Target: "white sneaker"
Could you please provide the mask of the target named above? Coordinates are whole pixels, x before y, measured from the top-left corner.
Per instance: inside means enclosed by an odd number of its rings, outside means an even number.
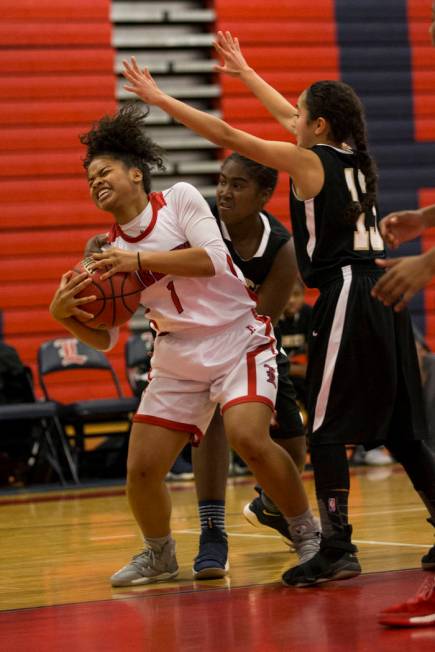
[[[321,529],[320,522],[316,518],[312,521],[311,519],[295,527],[290,527],[290,533],[292,542],[299,559],[298,564],[301,564],[306,562],[313,558],[318,552],[320,548],[321,538]],[[315,526],[313,530],[313,522]]]
[[[380,466],[392,464],[394,463],[394,460],[388,452],[384,447],[378,447],[370,450],[365,453],[365,464],[372,466]]]
[[[170,580],[178,574],[178,566],[175,554],[175,541],[171,539],[163,547],[160,551],[149,548],[133,556],[131,562],[123,567],[110,578],[111,583],[113,587],[132,586]]]

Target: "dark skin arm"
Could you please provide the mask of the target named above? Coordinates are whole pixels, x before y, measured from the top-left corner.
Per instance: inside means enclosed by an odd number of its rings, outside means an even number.
[[[274,325],[278,321],[283,311],[297,276],[297,266],[293,242],[291,239],[281,247],[266,278],[257,293],[258,298],[257,307],[257,313],[270,316]]]
[[[101,253],[103,245],[107,243],[107,234],[104,233],[96,235],[89,239],[85,247],[84,256],[85,258],[90,256],[94,253]]]

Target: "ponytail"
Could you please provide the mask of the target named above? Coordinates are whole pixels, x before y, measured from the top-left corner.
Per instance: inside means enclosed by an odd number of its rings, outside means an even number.
[[[351,200],[345,210],[343,218],[346,222],[355,223],[361,213],[370,212],[376,204],[377,184],[377,173],[376,166],[368,151],[366,124],[363,105],[353,89],[347,84],[337,81],[322,81],[312,84],[306,91],[305,99],[310,120],[322,117],[329,122],[331,137],[335,142],[340,143],[351,140],[354,148],[358,166],[365,177],[366,190],[361,203]]]

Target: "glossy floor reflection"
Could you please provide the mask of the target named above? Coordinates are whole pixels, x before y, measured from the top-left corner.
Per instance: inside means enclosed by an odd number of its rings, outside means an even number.
[[[191,483],[171,484],[174,505],[173,526],[181,571],[177,582],[112,591],[107,578],[141,547],[141,539],[130,514],[122,487],[0,496],[0,534],[2,542],[2,570],[0,582],[0,650],[56,650],[93,650],[249,650],[372,651],[393,649],[426,651],[435,647],[435,628],[410,632],[388,632],[376,624],[376,613],[384,606],[406,598],[415,593],[425,574],[418,570],[420,558],[433,543],[433,529],[425,522],[426,512],[400,467],[380,470],[362,469],[352,474],[351,515],[365,576],[312,589],[287,589],[279,584],[280,573],[296,561],[280,538],[267,529],[255,529],[242,519],[242,507],[254,496],[252,479],[229,482],[227,523],[230,545],[230,576],[224,580],[193,582],[191,568],[198,540],[198,524],[194,490]],[[305,483],[313,501],[313,481],[308,475]]]

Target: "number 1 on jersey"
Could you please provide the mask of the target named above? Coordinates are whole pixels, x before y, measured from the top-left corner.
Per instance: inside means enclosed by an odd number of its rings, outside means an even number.
[[[167,283],[166,287],[169,291],[171,294],[171,298],[179,314],[183,312],[184,310],[182,306],[181,302],[177,294],[175,288],[174,283],[175,282],[171,281]]]

